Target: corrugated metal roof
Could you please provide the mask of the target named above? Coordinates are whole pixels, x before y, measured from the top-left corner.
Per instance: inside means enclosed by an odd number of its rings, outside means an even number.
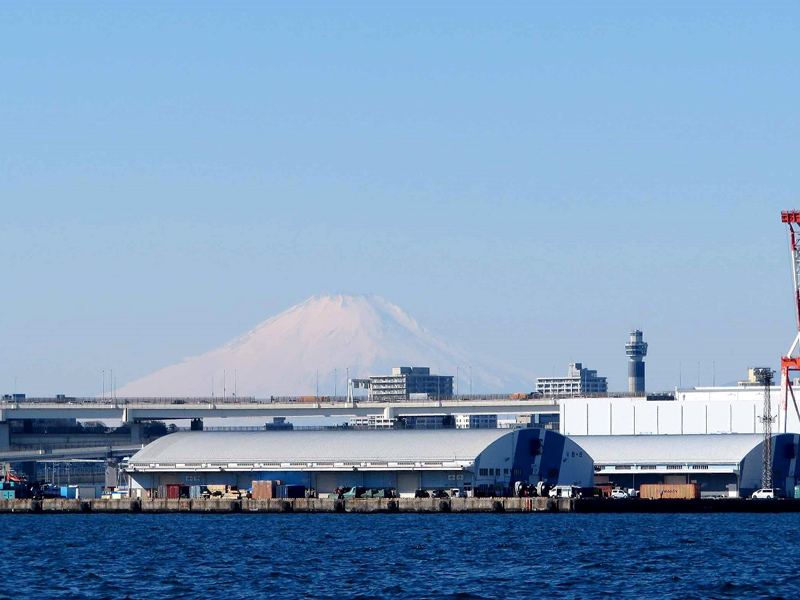
[[[472,461],[489,445],[500,437],[512,434],[507,430],[427,430],[287,431],[240,432],[179,432],[159,438],[132,456],[129,462],[133,465],[168,464],[226,463],[337,462],[427,462],[460,460]]]
[[[583,448],[593,459],[595,464],[604,465],[627,464],[686,464],[691,463],[714,464],[735,464],[741,462],[747,454],[762,442],[763,436],[755,434],[726,434],[696,435],[639,435],[569,436],[572,440]]]

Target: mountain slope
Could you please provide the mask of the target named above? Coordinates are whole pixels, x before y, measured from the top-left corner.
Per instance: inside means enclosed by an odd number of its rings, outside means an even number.
[[[165,368],[121,388],[116,394],[121,397],[210,396],[213,376],[215,395],[223,395],[223,370],[226,376],[226,395],[232,395],[235,385],[240,396],[314,395],[319,371],[319,395],[334,395],[334,377],[338,396],[346,394],[346,372],[353,378],[390,373],[393,366],[430,366],[431,372],[456,376],[456,367],[460,367],[460,392],[469,393],[468,367],[472,367],[473,391],[480,392],[530,391],[533,380],[524,372],[504,367],[460,349],[433,335],[399,308],[381,297],[369,295],[325,295],[313,297],[261,323],[251,331],[212,351]]]

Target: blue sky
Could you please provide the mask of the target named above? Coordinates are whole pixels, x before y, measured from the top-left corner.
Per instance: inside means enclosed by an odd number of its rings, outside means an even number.
[[[680,362],[685,383],[711,384],[739,380],[751,364],[777,365],[795,332],[787,240],[779,212],[798,203],[800,8],[796,2],[720,2],[455,3],[187,3],[6,3],[0,16],[2,83],[0,87],[0,177],[3,301],[0,316],[0,390],[40,394],[99,394],[102,370],[114,369],[120,384],[212,348],[310,295],[332,291],[382,294],[443,336],[544,376],[576,359],[608,376],[613,390],[626,387],[624,344],[630,327],[641,327],[649,344],[649,389],[677,386]]]

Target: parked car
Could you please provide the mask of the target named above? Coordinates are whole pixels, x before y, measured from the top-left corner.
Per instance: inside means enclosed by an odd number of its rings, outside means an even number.
[[[618,488],[611,491],[610,499],[626,499],[630,497],[627,491]]]
[[[449,498],[449,496],[447,492],[443,490],[432,490],[430,493],[430,497],[433,498]]]
[[[423,489],[416,489],[414,497],[417,498],[429,498],[430,496],[429,492]]]
[[[776,496],[776,490],[773,488],[763,488],[758,490],[757,490],[752,494],[751,498],[756,499],[774,499]]]

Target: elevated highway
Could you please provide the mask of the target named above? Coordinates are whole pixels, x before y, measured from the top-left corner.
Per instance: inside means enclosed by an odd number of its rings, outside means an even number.
[[[35,419],[119,419],[126,423],[154,420],[178,420],[182,419],[268,417],[342,417],[383,415],[390,418],[409,416],[472,414],[558,414],[558,400],[548,399],[510,398],[506,396],[464,396],[464,397],[435,400],[405,401],[349,401],[345,398],[281,398],[275,399],[235,398],[120,398],[109,400],[94,398],[30,398],[19,400],[7,400],[0,402],[0,421]]]
[[[103,446],[92,446],[73,448],[51,448],[35,450],[0,450],[0,462],[48,461],[67,461],[129,456],[133,454],[142,448],[142,444],[129,444],[125,445]]]
[[[519,398],[504,396],[464,396],[437,400],[399,401],[388,402],[326,397],[242,398],[121,398],[109,399],[87,398],[25,398],[0,401],[0,462],[75,460],[132,454],[145,443],[143,421],[194,420],[209,418],[304,418],[383,416],[387,418],[414,416],[446,416],[458,414],[558,414],[558,400]],[[43,419],[120,420],[130,426],[130,438],[126,444],[116,436],[105,444],[99,441],[79,448],[58,448],[57,434],[41,434],[41,438],[53,437],[53,443],[40,439],[38,448],[20,447],[21,436],[10,431],[10,421]]]

